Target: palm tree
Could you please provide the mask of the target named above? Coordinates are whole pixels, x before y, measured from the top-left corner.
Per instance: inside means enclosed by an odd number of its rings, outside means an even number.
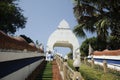
[[[120,20],[119,22],[120,16],[120,1],[118,0],[108,0],[110,1],[106,0],[75,0],[76,2],[76,3],[74,7],[74,13],[77,20],[78,24],[79,25],[75,26],[73,32],[74,30],[75,34],[81,37],[85,37],[85,33],[84,31],[86,30],[93,33],[94,32],[98,33],[97,34],[97,37],[99,41],[106,42],[107,40],[108,35],[110,32],[111,29],[111,35],[116,36],[117,36],[120,41]]]

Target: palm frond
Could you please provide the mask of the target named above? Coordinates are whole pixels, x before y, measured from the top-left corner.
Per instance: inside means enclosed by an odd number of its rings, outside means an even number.
[[[97,30],[96,29],[94,25],[96,21],[96,18],[94,17],[90,17],[90,20],[87,21],[84,27],[84,29],[92,33],[93,33]]]
[[[84,24],[79,25],[75,26],[73,31],[76,35],[77,36],[82,37],[82,38],[86,37],[86,35],[83,29]]]
[[[109,31],[108,33],[108,28],[110,24],[110,23],[109,19],[105,18],[100,19],[99,21],[97,21],[95,25],[96,27],[98,37],[99,37],[104,40],[107,38]]]

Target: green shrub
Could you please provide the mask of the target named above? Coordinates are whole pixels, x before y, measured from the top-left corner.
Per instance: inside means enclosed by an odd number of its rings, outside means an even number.
[[[110,72],[104,73],[102,69],[99,69],[93,68],[87,65],[82,63],[79,70],[81,74],[85,80],[120,80],[120,78],[119,74],[115,75],[117,74],[108,73]],[[69,60],[67,61],[69,66],[74,70],[73,64],[73,60]]]

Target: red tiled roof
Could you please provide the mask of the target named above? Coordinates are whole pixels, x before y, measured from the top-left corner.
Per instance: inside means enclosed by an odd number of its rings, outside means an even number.
[[[40,49],[37,49],[35,45],[33,47],[33,44],[30,44],[30,45],[21,37],[12,37],[5,34],[4,32],[0,31],[0,49],[7,49],[18,50],[22,50],[27,49],[29,51],[35,51],[44,52]]]
[[[116,50],[109,50],[99,51],[95,51],[94,50],[93,55],[104,55],[111,56],[115,56],[120,55],[120,49]]]

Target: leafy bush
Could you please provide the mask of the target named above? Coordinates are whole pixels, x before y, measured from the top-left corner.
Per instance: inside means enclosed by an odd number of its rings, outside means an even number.
[[[95,68],[93,68],[87,65],[82,63],[79,70],[81,74],[85,80],[119,80],[120,78],[119,73],[117,74],[113,74],[109,72],[105,73],[104,74],[103,70],[99,69],[101,70],[99,70]],[[69,66],[74,70],[74,68],[72,64],[73,64],[73,60],[69,60],[67,61]]]

